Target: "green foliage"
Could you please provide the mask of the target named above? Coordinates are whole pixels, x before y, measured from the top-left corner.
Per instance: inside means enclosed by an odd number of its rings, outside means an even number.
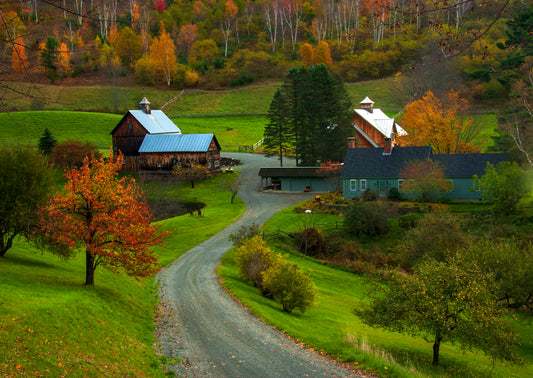
[[[533,312],[533,246],[530,242],[526,243],[511,239],[507,240],[496,240],[487,238],[483,238],[474,243],[467,248],[459,252],[468,263],[478,265],[484,273],[490,275],[496,287],[496,298],[510,308],[526,308]]]
[[[344,219],[344,225],[345,229],[349,234],[357,236],[367,236],[372,238],[384,235],[390,232],[391,228],[388,219],[388,212],[384,204],[377,202],[364,202],[356,201],[347,208]]]
[[[430,159],[424,160],[416,160],[408,162],[402,169],[400,172],[400,177],[405,179],[402,189],[404,193],[420,195],[423,202],[428,200],[440,192],[445,192],[451,189],[451,183],[444,177],[444,169],[439,162],[434,162]]]
[[[234,247],[239,247],[246,240],[258,235],[260,226],[254,223],[253,222],[250,226],[242,225],[237,232],[231,234],[228,239],[231,243],[232,242]]]
[[[57,142],[55,138],[52,135],[48,128],[45,128],[45,129],[42,136],[41,137],[38,142],[38,148],[40,152],[47,156],[51,155],[54,148]]]
[[[51,190],[52,180],[52,174],[45,157],[28,144],[14,143],[4,143],[0,147],[0,257],[5,255],[7,251],[12,247],[14,239],[19,235],[30,236],[38,221],[38,208],[46,199]]]
[[[372,189],[368,188],[363,192],[362,200],[365,202],[370,202],[375,201],[377,200],[377,196],[375,192]]]
[[[260,289],[265,293],[265,288],[263,282],[263,275],[268,269],[275,268],[281,263],[282,259],[281,255],[274,254],[264,239],[257,235],[241,241],[240,245],[236,250],[235,260],[238,267],[240,276],[250,284]]]
[[[97,149],[97,146],[89,142],[83,142],[76,140],[68,140],[63,142],[58,143],[53,150],[51,157],[51,160],[54,165],[64,168],[79,167],[83,164],[84,159],[88,156],[95,155],[97,158],[100,154]]]
[[[450,257],[455,255],[457,250],[467,246],[467,241],[461,230],[461,226],[458,218],[449,212],[441,211],[430,213],[421,218],[416,220],[416,226],[407,231],[398,247],[399,253],[402,257],[402,268],[411,269],[422,260],[429,258],[439,261],[444,261]]]
[[[517,209],[520,199],[531,189],[527,182],[525,172],[516,163],[506,162],[500,162],[496,168],[491,164],[487,163],[484,176],[478,177],[476,174],[473,178],[474,187],[479,189],[482,193],[483,202],[492,203],[496,214],[507,215],[514,213]]]
[[[282,305],[284,311],[291,313],[296,307],[303,313],[309,308],[316,305],[316,298],[317,292],[309,274],[304,272],[303,270],[289,261],[285,261],[279,266],[272,267],[264,273],[263,280],[263,286],[272,296],[274,300]]]
[[[58,64],[58,51],[59,43],[54,37],[48,36],[44,47],[40,53],[40,59],[41,65],[47,69],[48,74],[48,78],[53,82],[56,75]]]
[[[394,275],[387,286],[381,286],[379,292],[371,294],[372,302],[368,307],[354,311],[367,324],[374,327],[383,327],[389,330],[416,335],[426,336],[433,339],[433,365],[438,365],[440,361],[440,343],[459,341],[463,348],[471,349],[476,348],[496,359],[518,363],[522,362],[515,349],[517,336],[513,333],[504,317],[504,312],[500,306],[496,305],[491,284],[491,277],[483,273],[476,265],[466,264],[461,260],[453,259],[442,263],[431,259],[418,266],[413,276]]]
[[[393,187],[389,189],[387,197],[390,201],[398,201],[401,199],[401,195],[399,191],[396,187]]]

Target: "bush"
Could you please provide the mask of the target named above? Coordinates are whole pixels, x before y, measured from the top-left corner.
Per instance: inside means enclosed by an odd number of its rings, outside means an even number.
[[[388,195],[388,199],[391,201],[398,201],[401,199],[401,195],[398,189],[394,187],[393,187],[389,190]]]
[[[298,308],[303,313],[309,308],[315,305],[317,292],[309,274],[305,272],[300,268],[287,260],[279,266],[274,267],[266,271],[263,277],[263,286],[272,296],[274,300],[282,305],[284,311],[291,313],[293,309]]]
[[[391,231],[391,227],[388,221],[388,209],[383,204],[374,202],[374,203],[355,202],[350,206],[348,207],[344,218],[345,231],[353,235],[374,237],[384,235]]]
[[[86,156],[90,156],[94,154],[94,158],[99,158],[101,154],[98,151],[97,146],[89,142],[83,142],[75,140],[69,140],[57,144],[53,150],[51,160],[54,165],[65,168],[77,167],[81,167]]]
[[[242,225],[238,231],[230,235],[228,239],[236,247],[240,246],[246,239],[249,239],[259,234],[259,230],[260,226],[254,223],[253,222],[250,226]]]
[[[296,250],[300,253],[311,256],[315,257],[319,257],[321,254],[323,249],[324,243],[323,239],[319,231],[312,227],[306,229],[303,231],[295,234],[295,242]]]
[[[367,202],[376,201],[377,197],[375,193],[375,192],[368,188],[364,191],[362,198],[363,201]]]
[[[239,272],[240,276],[250,284],[262,290],[264,295],[263,286],[263,273],[269,269],[278,267],[281,263],[282,255],[274,254],[266,243],[266,241],[259,236],[254,236],[250,238],[243,240],[240,245],[236,250],[236,255],[235,259]]]

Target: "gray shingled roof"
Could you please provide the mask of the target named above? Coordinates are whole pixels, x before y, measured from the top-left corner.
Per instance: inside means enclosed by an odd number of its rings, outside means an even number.
[[[398,177],[405,164],[413,160],[425,160],[431,156],[431,147],[426,146],[420,147],[394,147],[390,155],[383,155],[383,148],[358,148],[348,149],[341,174],[341,177]]]
[[[471,177],[475,175],[481,176],[485,174],[485,169],[488,161],[495,167],[498,163],[509,160],[507,154],[501,153],[484,153],[482,154],[436,154],[431,156],[432,160],[436,162],[441,162],[445,169],[444,173],[446,177],[454,177],[458,178],[463,177]]]
[[[214,134],[147,134],[144,139],[139,150],[140,153],[165,152],[207,152],[209,148],[210,144],[214,137]],[[218,143],[215,138],[218,147]]]

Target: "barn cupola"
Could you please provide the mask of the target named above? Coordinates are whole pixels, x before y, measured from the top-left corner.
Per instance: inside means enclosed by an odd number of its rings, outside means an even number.
[[[364,109],[371,113],[373,112],[373,107],[374,101],[373,101],[367,96],[365,99],[360,102],[360,105],[361,109]]]
[[[151,113],[150,108],[150,103],[147,99],[146,97],[142,97],[144,98],[139,102],[140,110],[144,111],[146,114],[150,114]]]

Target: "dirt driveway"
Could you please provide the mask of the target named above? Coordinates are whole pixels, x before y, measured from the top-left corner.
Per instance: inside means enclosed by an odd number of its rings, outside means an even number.
[[[350,377],[355,375],[316,353],[305,349],[255,318],[228,296],[218,283],[215,269],[224,253],[231,247],[228,237],[243,225],[262,224],[278,211],[314,195],[307,193],[285,193],[259,192],[260,179],[257,175],[260,166],[276,166],[280,163],[274,158],[267,158],[258,154],[228,154],[223,155],[240,159],[243,164],[238,169],[246,181],[239,194],[246,204],[246,212],[234,223],[218,234],[189,251],[171,265],[160,272],[157,278],[160,284],[159,293],[165,315],[158,322],[158,343],[161,351],[168,359],[170,368],[183,377]]]

